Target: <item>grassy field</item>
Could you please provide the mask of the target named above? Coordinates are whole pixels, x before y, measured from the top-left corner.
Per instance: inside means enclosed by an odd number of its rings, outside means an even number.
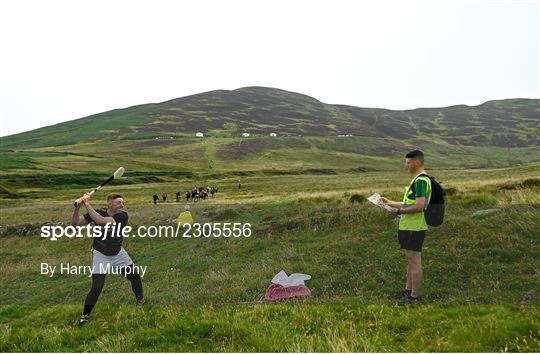
[[[35,352],[64,351],[121,352],[125,351],[140,352],[166,351],[183,352],[271,352],[275,351],[292,352],[354,352],[399,351],[476,352],[533,352],[538,351],[538,323],[540,315],[536,307],[522,306],[420,306],[413,308],[400,308],[379,305],[355,306],[338,304],[326,305],[310,305],[299,303],[278,305],[207,305],[191,306],[167,305],[142,308],[126,305],[119,306],[105,305],[95,308],[95,322],[83,328],[74,327],[71,323],[81,310],[74,306],[0,306],[1,351],[18,352],[22,351]]]
[[[440,139],[421,140],[368,137],[327,137],[307,136],[303,137],[207,138],[203,139],[184,137],[168,140],[143,139],[137,140],[121,140],[101,139],[86,143],[77,143],[29,149],[0,149],[0,170],[3,175],[35,175],[94,173],[109,174],[119,166],[124,166],[130,173],[143,172],[155,174],[190,173],[202,178],[213,176],[222,179],[226,174],[243,173],[260,173],[268,175],[290,174],[308,174],[315,169],[338,174],[356,171],[394,171],[402,162],[403,152],[418,148],[425,150],[431,169],[450,169],[504,167],[540,162],[540,155],[537,145],[518,147],[452,145]]]
[[[0,350],[5,351],[533,351],[540,351],[539,273],[540,197],[540,162],[505,167],[444,169],[444,163],[432,171],[450,192],[445,225],[428,231],[423,258],[425,270],[424,303],[412,308],[396,307],[392,295],[403,286],[403,258],[395,239],[397,224],[385,212],[367,203],[350,203],[351,196],[379,192],[398,200],[409,178],[390,157],[384,171],[375,171],[374,161],[363,158],[366,169],[354,171],[337,165],[309,172],[280,165],[278,169],[266,168],[262,159],[253,168],[234,173],[223,167],[212,171],[202,169],[192,174],[161,169],[155,173],[128,168],[124,179],[106,189],[124,194],[131,225],[173,225],[184,204],[171,201],[152,206],[152,193],[184,191],[196,185],[217,185],[221,191],[212,199],[191,204],[196,222],[250,222],[253,228],[251,238],[128,238],[123,244],[138,264],[149,266],[144,281],[149,307],[135,308],[128,282],[117,276],[109,276],[92,321],[83,329],[73,327],[90,284],[88,277],[63,275],[49,278],[39,274],[39,262],[88,264],[90,239],[47,240],[38,236],[42,224],[65,225],[69,220],[74,199],[106,174],[102,167],[91,170],[87,162],[73,180],[50,162],[57,156],[46,156],[50,168],[43,174],[30,173],[24,168],[6,170],[1,179],[0,222]],[[287,273],[300,272],[311,274],[311,299],[269,305],[263,302],[265,290],[274,274],[283,268]],[[491,214],[473,218],[475,211],[497,209]],[[105,192],[95,197],[95,206],[101,205]]]

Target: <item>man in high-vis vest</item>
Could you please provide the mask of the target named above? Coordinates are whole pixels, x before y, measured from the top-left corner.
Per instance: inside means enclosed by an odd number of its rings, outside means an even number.
[[[405,288],[396,294],[396,299],[400,300],[400,304],[414,304],[419,300],[423,276],[421,260],[421,255],[422,247],[428,226],[424,216],[424,211],[431,197],[431,181],[424,171],[424,153],[419,150],[415,150],[408,153],[405,157],[405,167],[410,174],[414,176],[409,185],[405,190],[404,196],[402,202],[397,202],[381,196],[381,202],[394,208],[390,211],[394,217],[400,216],[398,232],[398,240],[400,248],[404,250],[406,261],[406,281]]]

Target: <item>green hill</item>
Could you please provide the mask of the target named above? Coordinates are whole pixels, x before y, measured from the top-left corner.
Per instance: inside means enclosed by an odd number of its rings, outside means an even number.
[[[26,148],[64,145],[92,141],[103,138],[114,139],[145,139],[160,136],[192,136],[199,131],[213,136],[230,137],[237,136],[243,132],[264,135],[274,132],[280,136],[330,136],[345,135],[422,140],[441,139],[449,143],[458,143],[464,145],[490,145],[508,147],[523,147],[539,144],[540,99],[512,99],[487,102],[481,105],[472,107],[463,105],[441,108],[423,108],[401,111],[326,104],[306,95],[271,88],[257,87],[248,87],[231,91],[221,90],[212,91],[154,104],[147,104],[101,113],[87,117],[2,138],[2,146],[6,148]]]
[[[446,168],[504,166],[540,161],[539,138],[539,99],[519,99],[490,101],[476,107],[458,106],[442,108],[424,108],[402,111],[325,104],[308,96],[271,88],[249,87],[231,91],[218,90],[158,103],[142,105],[107,112],[2,138],[0,153],[0,170],[6,174],[86,172],[109,172],[121,164],[131,171],[193,173],[208,175],[235,173],[295,174],[308,172],[330,173],[394,168],[407,149],[420,148],[427,152],[431,168]],[[204,139],[194,137],[196,132],[206,133]],[[241,133],[251,133],[249,138],[242,137]]]

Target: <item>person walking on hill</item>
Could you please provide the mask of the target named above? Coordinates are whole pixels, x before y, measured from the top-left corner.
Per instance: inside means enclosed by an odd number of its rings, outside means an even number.
[[[414,150],[405,155],[405,167],[410,174],[414,176],[408,187],[406,187],[402,202],[393,201],[385,197],[381,197],[381,202],[392,207],[391,213],[395,217],[399,216],[398,240],[400,248],[404,250],[406,262],[406,281],[405,288],[396,295],[396,299],[400,300],[400,304],[404,305],[413,304],[419,301],[423,278],[423,271],[421,261],[421,257],[422,247],[428,227],[425,219],[424,212],[425,207],[429,202],[431,195],[431,181],[424,171],[424,155],[422,151],[418,150]]]
[[[154,192],[153,199],[154,205],[157,205],[159,198],[157,191],[155,194]]]

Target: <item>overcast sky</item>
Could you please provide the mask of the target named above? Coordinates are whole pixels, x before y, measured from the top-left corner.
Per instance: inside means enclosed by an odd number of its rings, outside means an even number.
[[[139,104],[162,101],[215,89],[234,89],[247,86],[268,86],[307,94],[327,103],[396,109],[444,106],[462,104],[476,105],[492,99],[540,97],[539,50],[539,1],[500,1],[379,1],[316,1],[312,0],[232,1],[45,1],[5,0],[0,2],[0,112],[2,136],[78,118],[108,110]]]

